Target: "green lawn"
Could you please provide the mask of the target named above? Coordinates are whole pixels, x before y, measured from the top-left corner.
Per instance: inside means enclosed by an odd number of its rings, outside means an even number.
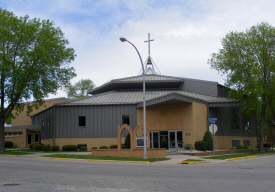
[[[214,157],[210,156],[212,157],[203,157],[206,159],[222,159],[222,160],[234,158],[243,157],[251,156],[260,155],[266,154],[275,153],[275,150],[274,152],[272,151],[268,151],[264,152],[259,152],[245,153],[237,154],[221,155],[215,155]]]
[[[147,161],[151,162],[160,161],[169,160],[169,158],[152,158],[144,159],[141,157],[125,157],[107,156],[103,156],[85,155],[79,155],[61,154],[55,154],[53,155],[46,155],[41,157],[45,157],[62,158],[79,159],[96,160],[107,160],[124,161]]]
[[[47,151],[42,151],[30,149],[19,149],[9,148],[5,148],[7,149],[3,152],[0,152],[0,156],[1,154],[6,155],[24,155],[36,153],[47,153],[45,154],[52,153],[67,152],[69,153],[70,152],[73,152],[71,151],[49,151],[45,152]],[[84,152],[82,151],[73,151],[74,152],[80,152],[78,153]],[[87,152],[87,151],[83,151],[85,152]]]

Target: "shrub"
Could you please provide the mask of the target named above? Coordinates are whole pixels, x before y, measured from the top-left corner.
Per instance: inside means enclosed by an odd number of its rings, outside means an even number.
[[[44,145],[43,147],[43,151],[50,151],[51,147],[50,149],[50,145]]]
[[[191,144],[185,144],[184,147],[184,149],[189,150],[191,149]]]
[[[249,146],[244,146],[244,149],[249,149]]]
[[[130,134],[128,133],[125,139],[125,144],[124,142],[125,148],[126,149],[130,149],[131,145],[130,147]]]
[[[125,144],[122,144],[121,147],[121,149],[126,149]]]
[[[79,151],[87,151],[87,147],[85,146],[81,146],[80,148],[79,146]]]
[[[5,144],[5,148],[12,148],[13,146],[13,142],[9,141],[5,141],[4,144]]]
[[[235,148],[238,149],[244,149],[244,146],[240,145],[239,145]]]
[[[31,149],[33,149],[34,143],[32,143],[27,146]]]
[[[14,143],[13,148],[18,148],[18,146],[19,145],[15,144]]]
[[[207,147],[207,143],[204,141],[199,141],[195,142],[195,149],[201,151],[206,151]]]
[[[207,150],[208,150],[212,151],[213,149],[213,140],[212,135],[210,131],[206,131],[204,135],[203,140],[204,141],[207,143]]]
[[[92,149],[97,149],[97,147],[93,147],[90,149],[94,150]]]
[[[100,146],[99,149],[108,149],[108,147],[106,146]]]
[[[78,146],[76,145],[65,145],[62,147],[62,151],[77,151]]]
[[[263,148],[270,148],[270,144],[263,144]]]
[[[108,148],[113,149],[117,149],[117,145],[110,145],[110,147]]]
[[[37,143],[33,144],[33,149],[36,150],[42,151],[43,149],[44,144],[42,143]]]
[[[59,146],[55,145],[57,146],[52,146],[52,151],[59,151],[60,150]]]

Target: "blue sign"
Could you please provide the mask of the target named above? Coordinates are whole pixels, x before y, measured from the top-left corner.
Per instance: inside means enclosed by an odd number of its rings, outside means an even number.
[[[208,119],[211,124],[214,124],[217,120],[217,118],[210,118]]]

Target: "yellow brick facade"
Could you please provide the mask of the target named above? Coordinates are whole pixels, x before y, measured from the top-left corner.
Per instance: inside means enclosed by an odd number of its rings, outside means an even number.
[[[12,126],[22,126],[31,125],[31,117],[26,115],[27,107],[27,105],[25,105],[24,108],[24,110],[16,116],[16,118],[12,120]],[[54,105],[56,103],[62,102],[66,100],[62,99],[59,99],[61,100],[55,100],[47,101],[41,106],[37,109],[33,108],[33,111],[29,114],[31,115],[39,112]],[[16,114],[16,112],[17,111],[13,110],[12,114]],[[32,105],[34,104],[30,104],[28,105]]]
[[[240,145],[244,145],[243,142],[245,140],[249,140],[250,142],[250,147],[252,143],[252,148],[256,148],[257,144],[257,138],[255,137],[248,137],[232,136],[214,136],[214,148],[217,149],[231,149],[232,147],[232,140],[238,140],[240,141]]]

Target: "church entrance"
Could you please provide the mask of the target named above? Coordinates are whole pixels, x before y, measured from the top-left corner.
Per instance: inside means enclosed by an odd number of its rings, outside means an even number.
[[[176,148],[178,145],[178,148],[182,148],[183,146],[183,131],[175,130],[170,130],[168,131],[153,131],[149,132],[150,134],[150,148],[165,148],[169,150],[169,149]]]

